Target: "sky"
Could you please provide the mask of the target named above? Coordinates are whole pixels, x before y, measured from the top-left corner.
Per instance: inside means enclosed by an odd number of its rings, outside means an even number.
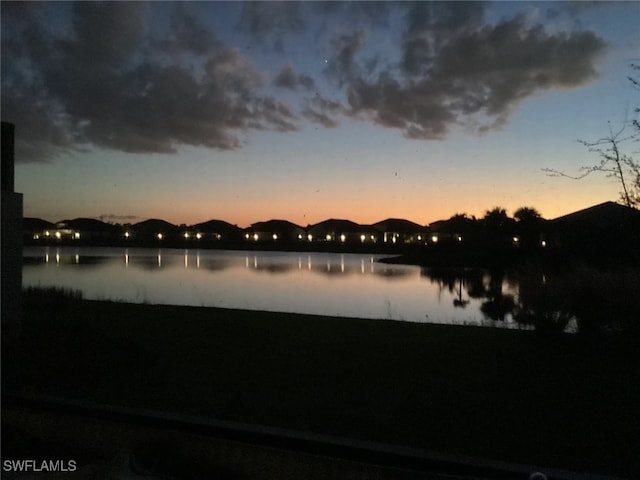
[[[480,217],[497,205],[512,215],[518,207],[532,206],[549,219],[619,197],[616,180],[595,174],[579,181],[548,176],[545,167],[573,174],[599,160],[577,140],[596,141],[629,122],[639,93],[629,85],[630,63],[640,58],[640,2],[105,2],[1,2],[1,120],[16,124],[16,191],[24,193],[24,215],[54,221],[84,217],[125,224],[157,217],[178,224],[192,224],[218,218],[243,227],[259,221],[282,218],[303,226],[338,217],[365,224],[389,218],[405,218],[423,225],[461,213]]]

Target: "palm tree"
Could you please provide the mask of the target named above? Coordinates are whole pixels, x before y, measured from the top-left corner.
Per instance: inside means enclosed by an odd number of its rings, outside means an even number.
[[[519,237],[520,244],[524,247],[534,247],[538,245],[542,231],[542,225],[544,220],[540,214],[535,208],[529,207],[520,207],[514,214],[514,218],[516,221],[516,231]]]

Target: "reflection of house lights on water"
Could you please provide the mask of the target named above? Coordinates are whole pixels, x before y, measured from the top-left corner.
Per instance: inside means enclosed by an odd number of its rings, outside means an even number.
[[[59,265],[60,261],[60,257],[59,253],[56,253],[56,264]]]
[[[162,258],[160,252],[157,256],[158,267],[161,267],[162,265]]]
[[[79,254],[75,254],[75,263],[78,264],[79,264]]]
[[[129,256],[128,252],[125,252],[125,266],[128,267],[129,263]]]
[[[184,264],[185,268],[188,268],[188,254],[185,250],[184,259]]]
[[[200,256],[199,251],[196,255],[196,266],[198,270],[200,267]]]

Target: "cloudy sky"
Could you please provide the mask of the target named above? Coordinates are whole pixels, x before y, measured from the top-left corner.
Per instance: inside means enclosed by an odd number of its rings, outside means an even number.
[[[598,175],[579,181],[549,177],[541,170],[547,167],[573,172],[596,159],[577,140],[596,140],[627,120],[638,97],[627,80],[630,62],[640,58],[640,3],[482,2],[427,3],[377,2],[203,2],[11,3],[2,1],[2,119],[16,124],[16,190],[24,193],[25,214],[53,221],[84,216],[129,223],[154,217],[189,224],[216,218],[243,226],[277,217],[305,225],[333,217],[368,223],[399,216],[424,224],[462,212],[479,216],[496,205],[512,212],[520,206],[535,206],[546,219],[619,197],[615,181]]]

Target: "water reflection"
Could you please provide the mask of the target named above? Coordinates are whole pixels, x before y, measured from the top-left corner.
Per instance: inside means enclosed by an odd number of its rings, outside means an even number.
[[[620,329],[622,325],[638,326],[637,313],[640,309],[640,272],[631,271],[624,274],[592,271],[558,272],[530,268],[526,270],[424,268],[378,263],[380,256],[348,254],[218,251],[207,250],[60,248],[25,248],[23,271],[23,286],[56,286],[82,290],[86,298],[119,300],[123,301],[284,311],[328,315],[473,325],[501,326],[511,328],[534,328],[542,332],[580,331],[600,333],[605,322],[609,330]]]
[[[434,321],[465,324],[482,324],[485,320],[477,308],[463,315],[451,314],[449,306],[430,293],[417,267],[377,263],[380,255],[224,251],[125,248],[121,249],[66,249],[62,247],[48,249],[26,248],[23,276],[25,286],[59,286],[83,291],[85,298],[137,302],[253,309],[424,322],[427,316]],[[49,267],[60,264],[56,272]],[[97,266],[96,270],[85,268],[90,265]]]
[[[423,268],[420,274],[437,284],[441,292],[445,290],[450,294],[456,294],[452,301],[455,308],[465,308],[474,299],[481,300],[480,310],[487,319],[502,322],[506,321],[511,322],[515,321],[514,312],[518,291],[518,281],[502,270],[438,268]],[[463,290],[467,292],[463,296]]]

